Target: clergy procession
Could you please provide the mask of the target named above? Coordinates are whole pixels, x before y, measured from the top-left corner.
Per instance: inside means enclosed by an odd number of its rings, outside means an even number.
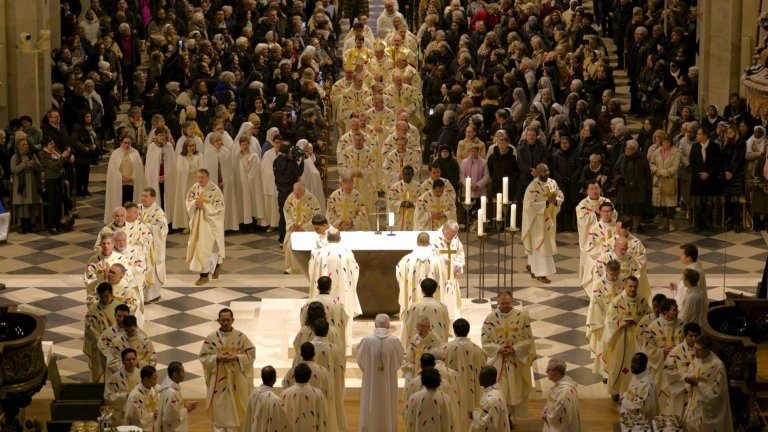
[[[584,412],[583,368],[546,346],[532,310],[555,297],[566,311],[586,309],[584,322],[557,322],[590,351],[586,373],[598,382],[612,417],[595,430],[610,430],[614,423],[672,421],[684,432],[733,432],[728,373],[703,325],[709,304],[707,278],[694,241],[672,245],[681,271],[659,285],[641,234],[651,225],[671,233],[689,219],[693,232],[711,232],[720,209],[724,229],[738,231],[765,223],[768,175],[764,129],[736,93],[722,114],[712,104],[704,117],[698,111],[697,10],[681,0],[392,1],[370,0],[319,1],[61,0],[61,48],[53,54],[53,104],[38,128],[28,115],[13,120],[8,134],[0,129],[0,175],[12,188],[0,184],[0,199],[9,193],[19,236],[34,231],[37,219],[52,236],[73,229],[78,197],[90,200],[91,166],[106,169],[96,207],[99,227],[88,233],[88,257],[82,276],[86,311],[82,344],[92,383],[103,383],[110,427],[133,426],[148,432],[188,432],[193,416],[205,416],[212,432],[406,432],[508,431],[532,425],[543,432],[578,432],[596,425]],[[290,308],[289,327],[271,323],[269,333],[239,327],[240,310],[234,297],[206,311],[217,330],[193,334],[205,385],[204,401],[182,395],[188,372],[177,348],[191,343],[153,337],[171,290],[180,284],[202,299],[218,288],[261,287],[269,272],[237,277],[234,261],[253,248],[280,259],[275,289],[300,280],[303,305]],[[576,275],[562,274],[562,233],[578,238]],[[289,367],[260,360],[262,341],[273,347],[285,342]],[[615,74],[623,69],[629,80],[629,106],[621,107]],[[567,304],[564,286],[575,287],[584,304]],[[485,258],[490,243],[504,250],[504,257]],[[178,257],[183,258],[185,275],[169,268]],[[645,118],[640,131],[629,130],[637,115]],[[504,284],[484,282],[503,273]],[[520,285],[536,295],[521,299]]]

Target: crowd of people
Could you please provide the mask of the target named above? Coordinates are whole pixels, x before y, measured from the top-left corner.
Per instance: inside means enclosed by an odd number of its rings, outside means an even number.
[[[520,205],[520,213],[501,211],[505,223],[520,226],[530,276],[545,284],[555,272],[556,234],[565,231],[579,232],[579,278],[590,300],[586,331],[596,366],[622,410],[655,415],[659,410],[680,416],[689,431],[716,424],[729,430],[726,371],[696,324],[706,304],[706,282],[695,245],[681,246],[681,260],[687,267],[680,282],[669,285],[674,298],[650,297],[644,245],[633,235],[653,223],[661,230],[676,230],[680,219],[689,219],[694,231],[713,230],[718,222],[733,230],[765,228],[768,200],[766,130],[738,94],[732,94],[725,109],[697,106],[696,3],[688,0],[594,0],[590,10],[578,0],[409,2],[386,0],[374,30],[368,25],[367,2],[359,1],[97,0],[61,0],[62,47],[53,52],[52,106],[40,120],[21,115],[0,132],[0,194],[12,212],[20,235],[44,228],[52,235],[74,228],[78,198],[90,198],[91,168],[108,155],[103,227],[84,275],[88,308],[84,346],[94,382],[103,379],[115,423],[176,430],[196,404],[183,402],[179,385],[185,378],[182,364],[170,362],[166,381],[157,389],[156,356],[150,339],[143,331],[145,306],[160,299],[165,276],[165,243],[169,231],[189,235],[186,262],[202,286],[220,277],[225,258],[225,235],[237,231],[276,231],[285,255],[285,272],[299,271],[290,243],[291,233],[314,230],[320,236],[310,262],[310,297],[295,344],[296,360],[279,397],[272,392],[277,376],[273,367],[262,368],[262,386],[253,390],[254,345],[232,326],[235,316],[227,309],[218,314],[220,329],[206,338],[200,355],[209,389],[206,407],[214,429],[344,430],[344,373],[352,318],[360,313],[355,256],[339,242],[344,231],[367,230],[390,212],[394,229],[420,232],[415,250],[397,265],[403,340],[392,342],[388,316],[377,316],[375,334],[363,340],[357,350],[364,378],[360,421],[372,430],[394,430],[397,370],[406,378],[405,419],[409,431],[432,421],[431,430],[507,430],[513,417],[525,411],[535,347],[526,312],[511,307],[511,296],[504,294],[483,324],[481,348],[468,341],[469,323],[460,317],[459,275],[465,268],[458,232],[490,221],[487,206]],[[561,430],[557,422],[578,428],[577,390],[561,359],[552,359],[546,375],[555,385],[542,415],[546,430]],[[615,71],[627,71],[631,104],[623,107],[616,93]],[[338,190],[326,190],[334,160],[339,174]],[[644,120],[636,136],[629,130],[627,114]],[[604,40],[614,41],[618,63],[612,63]]]

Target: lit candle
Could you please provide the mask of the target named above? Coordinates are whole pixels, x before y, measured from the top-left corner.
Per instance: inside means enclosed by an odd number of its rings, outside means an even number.
[[[509,178],[507,177],[503,177],[502,182],[503,182],[502,195],[502,203],[504,204],[508,204],[509,202]]]
[[[482,196],[480,199],[481,201],[481,205],[480,209],[483,211],[484,215],[484,217],[487,213],[487,198],[486,196]]]
[[[502,206],[503,206],[502,199],[502,194],[497,192],[496,197],[496,220],[498,221],[502,221],[503,219]]]
[[[393,212],[389,212],[388,215],[388,224],[391,228],[392,227],[395,225],[395,213]]]
[[[512,204],[510,209],[511,219],[511,227],[513,230],[516,229],[516,204]]]
[[[464,203],[469,205],[470,203],[471,205],[471,178],[466,176],[465,181],[465,191],[466,191],[465,195],[465,199]]]
[[[477,234],[479,236],[483,236],[484,234],[484,222],[485,222],[484,218],[485,214],[483,210],[482,209],[478,211]]]

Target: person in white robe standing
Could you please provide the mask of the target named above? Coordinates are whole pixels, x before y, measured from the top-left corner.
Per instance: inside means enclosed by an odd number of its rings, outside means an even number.
[[[283,214],[286,225],[286,234],[283,243],[283,252],[285,256],[284,264],[285,274],[294,273],[298,274],[301,270],[298,263],[291,245],[291,237],[294,232],[307,232],[312,231],[312,220],[315,215],[323,215],[320,204],[314,195],[309,192],[303,183],[298,182],[293,185],[293,192],[287,197],[283,207]]]
[[[321,390],[308,384],[312,375],[312,371],[306,363],[301,363],[294,368],[295,384],[282,392],[280,397],[289,420],[295,431],[332,432],[328,424],[328,404],[325,396]]]
[[[480,398],[479,402],[471,412],[471,422],[469,430],[472,432],[477,431],[493,432],[500,431],[507,431],[511,430],[509,416],[505,402],[503,393],[497,382],[498,376],[498,372],[494,366],[485,366],[478,372],[478,379],[480,384],[483,388],[483,393]]]
[[[621,395],[621,401],[619,411],[620,413],[637,414],[643,414],[648,419],[653,419],[658,414],[658,406],[656,384],[650,371],[647,367],[648,361],[648,357],[643,353],[635,353],[631,360],[631,371],[633,375],[629,384],[627,391]]]
[[[266,366],[261,369],[261,377],[262,383],[259,387],[255,388],[249,399],[245,417],[241,429],[242,432],[294,432],[293,427],[288,418],[280,398],[274,391],[274,387],[277,378],[275,369],[271,366]]]
[[[121,354],[122,365],[119,370],[111,374],[107,374],[105,378],[104,395],[105,404],[113,410],[112,420],[114,425],[122,425],[124,420],[124,411],[125,405],[128,395],[140,382],[140,369],[137,367],[138,363],[136,350],[127,347]]]
[[[397,426],[398,383],[397,379],[398,371],[402,364],[404,352],[400,340],[395,336],[390,334],[390,317],[385,314],[378,314],[375,319],[375,327],[373,333],[363,338],[357,348],[357,362],[363,374],[363,380],[360,395],[360,415],[358,432],[397,432]]]
[[[193,401],[185,401],[182,395],[180,384],[185,380],[185,371],[181,362],[173,361],[168,364],[166,379],[162,383],[157,393],[158,401],[158,408],[156,432],[186,432],[190,429],[188,423],[189,413],[197,408],[199,402]]]
[[[411,305],[421,300],[422,296],[420,285],[424,279],[430,278],[438,282],[440,289],[435,298],[440,301],[447,296],[444,292],[445,280],[447,274],[444,262],[431,246],[429,234],[421,231],[417,236],[417,246],[414,251],[403,257],[398,263],[395,269],[400,291],[399,295],[400,315]]]
[[[684,340],[671,350],[665,361],[661,385],[660,410],[662,414],[673,415],[682,418],[683,411],[687,402],[688,392],[688,387],[684,381],[689,366],[695,356],[694,344],[696,339],[701,335],[701,327],[695,323],[687,323],[683,326]]]
[[[198,152],[203,153],[209,149],[210,145],[205,145],[204,141],[200,137],[195,134],[195,123],[191,121],[186,121],[182,126],[182,134],[177,141],[175,149],[177,154],[180,154],[189,140],[194,141]],[[206,138],[206,143],[208,140],[206,136]]]
[[[176,176],[174,184],[175,189],[170,207],[166,209],[169,222],[174,229],[183,229],[183,234],[189,234],[189,217],[186,210],[186,194],[195,183],[198,170],[202,167],[202,156],[194,139],[185,139],[178,144],[182,148],[177,157],[175,166]]]
[[[209,282],[208,275],[213,272],[212,278],[217,279],[225,256],[224,223],[225,206],[222,192],[214,183],[210,182],[210,173],[205,169],[199,169],[197,176],[197,183],[187,192],[186,208],[190,218],[190,234],[187,248],[186,261],[191,271],[199,273],[200,277],[194,284],[201,285]]]
[[[237,145],[244,139],[248,142],[249,146],[254,153],[258,154],[261,159],[262,151],[261,145],[259,141],[255,136],[258,132],[258,127],[251,122],[247,121],[241,124],[241,126],[239,130],[234,139],[234,144]],[[223,125],[222,128],[223,131]]]
[[[251,148],[248,136],[241,136],[237,142],[239,146],[232,154],[232,161],[233,167],[236,171],[235,175],[237,183],[239,187],[240,199],[236,208],[239,223],[246,225],[246,230],[254,231],[257,224],[265,219],[265,205],[262,185],[261,160],[259,153]]]
[[[272,232],[278,229],[280,218],[278,200],[278,193],[273,166],[279,152],[280,147],[282,143],[278,128],[274,127],[267,131],[267,141],[274,146],[263,154],[261,165],[262,184],[265,206],[264,212],[265,216],[265,221],[264,225],[268,227],[266,232]]]
[[[176,189],[174,183],[176,181],[175,166],[177,156],[171,143],[166,140],[166,129],[158,129],[155,134],[155,139],[152,143],[148,145],[144,170],[145,176],[145,185],[154,189],[159,195],[159,204],[161,208],[168,209],[174,200],[173,195]]]
[[[304,169],[301,179],[307,190],[309,192],[318,200],[322,214],[326,214],[326,197],[320,173],[316,165],[317,159],[312,146],[306,139],[297,140],[296,146],[303,150],[307,154],[307,159],[303,165]]]
[[[234,318],[233,313],[230,309],[224,308],[219,311],[218,320],[220,328],[207,336],[204,341],[199,354],[199,358],[203,366],[207,388],[206,406],[211,425],[214,432],[239,432],[242,427],[248,400],[253,388],[253,363],[255,359],[255,347],[245,334],[233,328]]]
[[[478,374],[487,361],[485,351],[469,339],[470,324],[467,320],[460,318],[453,322],[452,328],[456,337],[446,345],[444,362],[447,367],[456,371],[458,380],[457,386],[459,395],[458,403],[461,413],[468,411],[479,404],[483,393],[481,385]],[[459,430],[468,430],[470,426],[470,417],[460,415]],[[494,377],[498,376],[494,372]]]
[[[421,373],[422,389],[409,397],[405,404],[404,418],[407,432],[431,431],[442,432],[450,432],[453,418],[449,396],[439,390],[441,383],[441,376],[439,371],[434,368],[425,368]]]
[[[426,278],[420,282],[420,288],[423,296],[421,300],[410,305],[400,316],[402,327],[401,339],[404,346],[408,346],[411,340],[416,334],[416,323],[417,319],[423,316],[428,317],[432,326],[432,332],[444,343],[448,342],[450,321],[447,308],[444,304],[434,298],[438,285],[434,279]]]
[[[168,221],[165,212],[158,205],[156,201],[157,195],[155,189],[151,188],[145,188],[141,195],[140,214],[139,219],[151,230],[153,246],[147,256],[147,271],[145,275],[144,292],[145,303],[156,301],[160,298],[161,290],[166,278],[166,244],[168,232]]]
[[[546,404],[542,412],[542,418],[544,425],[542,432],[581,432],[581,427],[577,383],[572,379],[565,375],[566,371],[566,363],[561,359],[553,358],[549,360],[546,371],[547,377],[553,384],[547,399]]]
[[[729,400],[729,382],[726,369],[723,363],[712,351],[712,339],[705,335],[701,335],[694,341],[694,349],[696,356],[689,366],[688,371],[684,379],[685,383],[689,385],[688,401],[682,417],[682,423],[685,431],[701,431],[734,432],[731,408]]]
[[[587,183],[586,187],[587,197],[582,200],[576,207],[576,216],[579,239],[580,257],[578,280],[583,278],[584,267],[587,261],[587,236],[590,228],[599,218],[599,208],[602,203],[611,200],[601,196],[601,188],[597,180],[592,180]]]
[[[106,192],[104,207],[104,223],[110,223],[112,210],[122,205],[128,201],[138,202],[144,186],[145,175],[144,168],[140,154],[133,146],[133,141],[130,136],[126,135],[120,138],[120,147],[111,153],[107,169]]]
[[[309,289],[309,298],[316,298],[318,294],[315,282],[322,276],[329,276],[332,280],[331,296],[342,303],[350,320],[348,325],[350,325],[354,316],[360,315],[362,311],[357,292],[357,284],[359,276],[359,266],[352,251],[341,244],[341,233],[334,228],[327,232],[328,246],[312,251],[309,266],[309,278],[311,282]]]
[[[208,151],[204,153],[201,166],[209,171],[211,181],[223,192],[225,207],[229,210],[224,213],[224,230],[239,231],[238,205],[241,201],[235,169],[233,168],[231,152],[223,146],[223,140],[221,135],[214,132],[211,136],[211,147]]]
[[[556,237],[557,215],[565,198],[556,181],[549,178],[549,168],[544,164],[538,164],[535,169],[537,177],[533,179],[524,192],[523,201],[523,213],[521,235],[527,258],[526,270],[540,282],[545,283],[551,283],[549,277],[556,272],[553,256],[557,253]]]
[[[136,426],[140,428],[145,432],[154,432],[157,430],[156,425],[156,419],[158,412],[158,408],[156,388],[157,382],[157,372],[155,367],[151,366],[143,366],[140,372],[141,382],[131,390],[126,401],[124,411],[125,414],[124,425]]]
[[[437,254],[443,259],[448,276],[445,286],[446,297],[442,301],[448,308],[449,316],[454,320],[460,318],[461,300],[461,295],[459,281],[459,277],[463,272],[466,260],[463,246],[459,238],[459,224],[454,219],[448,219],[432,238],[432,246]]]

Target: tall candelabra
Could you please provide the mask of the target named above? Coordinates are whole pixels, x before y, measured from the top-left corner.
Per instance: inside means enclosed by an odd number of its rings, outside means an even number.
[[[462,205],[466,213],[465,225],[466,229],[466,249],[465,256],[468,258],[469,256],[469,243],[470,221],[470,216],[471,210],[474,205],[474,199],[468,203],[462,201]],[[465,265],[467,298],[471,297],[470,296],[470,268],[468,259],[465,260]]]

